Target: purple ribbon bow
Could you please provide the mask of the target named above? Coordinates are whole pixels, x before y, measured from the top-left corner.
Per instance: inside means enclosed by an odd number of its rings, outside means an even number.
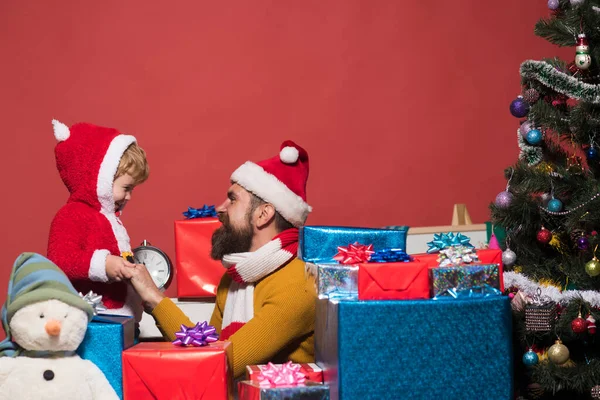
[[[216,328],[205,321],[201,323],[197,323],[194,327],[188,327],[184,325],[181,325],[181,330],[175,333],[176,340],[172,342],[174,345],[181,346],[186,346],[190,345],[198,347],[205,346],[212,342],[216,342],[218,339],[218,335],[216,332]]]

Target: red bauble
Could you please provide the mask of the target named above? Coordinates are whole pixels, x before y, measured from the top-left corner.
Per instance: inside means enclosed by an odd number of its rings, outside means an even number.
[[[589,333],[589,334],[594,335],[596,332],[596,327],[595,320],[591,314],[586,318],[587,329]]]
[[[552,237],[552,233],[548,230],[546,228],[542,227],[542,228],[537,234],[537,241],[542,244],[547,244],[551,241]]]
[[[579,334],[584,333],[586,330],[587,326],[587,322],[579,315],[578,317],[571,322],[571,327],[573,332]]]

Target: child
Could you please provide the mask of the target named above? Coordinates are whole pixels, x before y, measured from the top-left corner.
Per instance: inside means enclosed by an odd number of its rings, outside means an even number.
[[[58,212],[51,223],[47,256],[64,271],[76,289],[84,294],[91,291],[103,296],[102,300],[107,309],[107,313],[132,316],[139,322],[142,312],[141,300],[125,280],[129,279],[134,267],[129,236],[119,217],[123,209],[131,197],[134,187],[148,179],[149,169],[144,151],[137,144],[133,136],[122,134],[116,129],[101,127],[86,123],[77,123],[70,128],[53,119],[54,135],[59,142],[55,148],[57,169],[70,194],[67,203]]]

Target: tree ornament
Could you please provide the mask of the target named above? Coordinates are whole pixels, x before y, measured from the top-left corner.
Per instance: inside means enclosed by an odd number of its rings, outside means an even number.
[[[590,67],[591,63],[591,58],[589,48],[589,44],[586,37],[585,33],[580,33],[577,38],[576,49],[575,64],[578,68],[582,70],[586,70]]]
[[[556,303],[551,300],[548,296],[541,296],[541,288],[537,288],[537,294],[532,297],[532,302],[525,305],[525,320],[526,330],[529,332],[547,332],[553,329],[556,319]]]
[[[526,139],[527,135],[527,134],[530,130],[534,128],[534,126],[532,122],[528,120],[527,120],[520,126],[519,130],[523,138]]]
[[[529,349],[523,356],[522,360],[525,365],[529,367],[530,367],[537,364],[539,360],[539,359],[538,355],[534,352],[532,348],[529,348]]]
[[[504,209],[509,207],[514,197],[511,192],[505,191],[499,193],[496,197],[495,201],[495,205],[500,208],[504,208]]]
[[[569,358],[569,351],[567,347],[563,345],[560,339],[556,339],[555,344],[548,349],[548,357],[550,361],[557,365],[561,365],[567,362]]]
[[[530,107],[529,103],[522,97],[524,96],[518,96],[516,99],[511,102],[510,107],[510,111],[513,116],[517,118],[522,118],[526,116],[528,114]]]
[[[589,239],[585,236],[581,236],[581,237],[577,239],[577,246],[579,250],[585,251],[589,249]]]
[[[548,202],[548,206],[547,207],[549,211],[555,212],[559,212],[561,211],[563,207],[563,204],[559,199],[553,198]]]
[[[537,129],[532,129],[527,132],[525,140],[531,145],[539,145],[543,140],[543,135],[541,131]]]
[[[532,104],[538,101],[540,96],[537,90],[533,88],[529,88],[531,89],[527,89],[523,94],[523,97],[525,101],[526,101],[530,104]]]
[[[585,266],[586,273],[590,276],[593,277],[600,275],[600,260],[598,260],[594,255],[594,258],[586,263]]]
[[[586,319],[586,324],[588,332],[591,335],[595,335],[596,331],[596,326],[594,317],[590,314]]]
[[[551,241],[552,237],[553,236],[551,232],[544,227],[542,227],[538,232],[536,236],[538,242],[542,244],[547,244]]]
[[[494,249],[496,250],[501,249],[500,245],[495,234],[493,233],[492,232],[488,245],[488,249]],[[492,229],[493,231],[493,228]]]
[[[600,385],[595,385],[597,386],[592,387],[591,391],[591,395],[592,399],[600,399]]]
[[[509,248],[506,249],[506,250],[502,252],[502,262],[506,267],[510,267],[514,265],[516,261],[517,258],[516,253]]]
[[[588,160],[593,161],[597,160],[598,158],[598,151],[595,147],[591,147],[587,149],[586,154]]]
[[[579,312],[578,317],[574,319],[571,323],[571,327],[573,332],[577,334],[581,334],[585,332],[587,327],[587,322],[582,317],[581,312]]]
[[[560,5],[559,2],[559,0],[548,0],[547,4],[549,9],[554,11],[558,9]]]
[[[594,250],[594,255],[593,259],[587,262],[585,266],[586,273],[590,276],[593,277],[600,275],[600,260],[596,257],[596,253],[598,246],[597,244]]]

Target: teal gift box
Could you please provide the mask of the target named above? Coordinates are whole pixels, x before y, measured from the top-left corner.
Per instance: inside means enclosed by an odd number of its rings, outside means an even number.
[[[323,369],[324,383],[329,385],[331,400],[430,399],[468,399],[513,400],[512,324],[510,302],[506,295],[484,298],[457,300],[359,301],[355,299],[318,299],[316,307],[315,338],[316,363]]]
[[[338,252],[337,246],[347,246],[353,243],[357,242],[364,245],[373,245],[373,250],[377,251],[387,249],[398,249],[406,251],[406,239],[408,230],[408,226],[402,226],[381,229],[375,228],[346,227],[334,226],[303,226],[299,228],[299,243],[298,256],[301,260],[309,262],[322,264],[333,263],[338,263],[333,258]]]
[[[77,352],[79,356],[92,362],[103,372],[107,379],[121,399],[123,399],[122,370],[122,351],[134,345],[135,327],[135,321],[131,317],[107,315],[98,315],[89,323],[85,337]]]

